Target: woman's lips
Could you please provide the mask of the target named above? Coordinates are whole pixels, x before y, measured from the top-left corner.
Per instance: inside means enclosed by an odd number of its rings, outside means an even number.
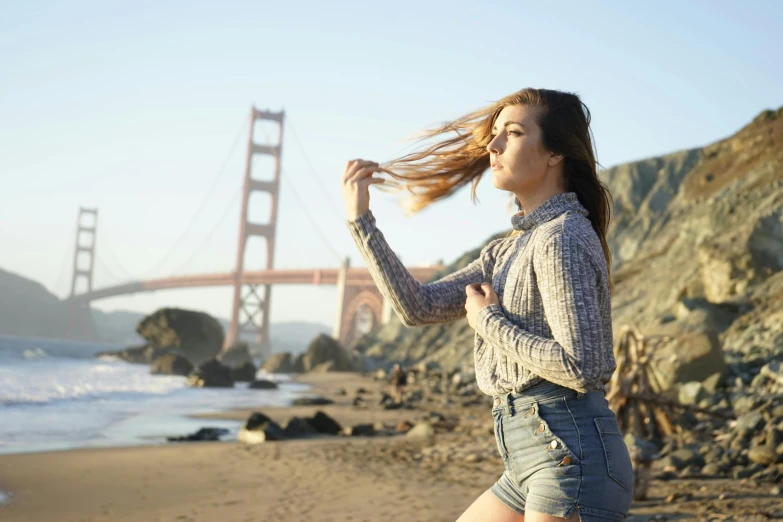
[[[492,163],[491,165],[491,169],[494,170],[498,170],[502,168],[502,166],[498,163]]]

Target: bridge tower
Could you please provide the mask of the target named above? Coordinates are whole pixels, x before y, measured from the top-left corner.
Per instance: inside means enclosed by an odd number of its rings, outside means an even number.
[[[77,231],[75,241],[72,281],[70,293],[70,298],[74,297],[77,291],[87,293],[93,290],[93,277],[96,252],[96,237],[98,214],[97,208],[88,208],[80,207],[77,218]],[[77,302],[65,300],[65,327],[63,334],[66,338],[79,339],[98,339],[98,335],[91,315],[89,302]],[[78,289],[80,279],[86,281],[86,289]]]
[[[258,267],[272,270],[274,257],[283,131],[284,111],[276,112],[264,111],[251,107],[250,126],[244,180],[236,265],[233,275],[233,283],[234,289],[231,322],[224,348],[228,348],[239,339],[242,333],[253,333],[261,347],[262,352],[268,355],[272,352],[269,337],[269,314],[272,284],[256,285],[245,284],[243,277],[245,252],[248,238],[255,236],[263,237],[266,241],[266,267]],[[251,193],[255,191],[270,193],[271,209],[269,221],[265,223],[251,223],[248,219],[248,209]],[[254,139],[255,122],[265,120],[278,123],[278,139],[276,144],[257,144]],[[254,155],[271,155],[274,160],[274,171],[272,180],[262,180],[253,178],[252,166]]]
[[[77,283],[80,278],[86,279],[87,287],[87,292],[92,291],[92,287],[95,256],[96,231],[97,227],[98,210],[80,207],[77,219],[77,226],[76,243],[75,247],[71,290],[70,297],[74,296],[76,292]],[[87,256],[87,267],[80,267],[80,253],[85,253]],[[82,241],[83,237],[87,240],[84,244]]]

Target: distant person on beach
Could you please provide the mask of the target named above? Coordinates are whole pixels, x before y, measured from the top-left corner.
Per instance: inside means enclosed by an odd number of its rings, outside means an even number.
[[[477,385],[492,398],[496,443],[506,469],[497,482],[470,505],[458,521],[548,522],[553,521],[616,522],[624,519],[631,504],[633,477],[631,460],[615,417],[604,396],[604,387],[616,367],[612,343],[610,252],[606,239],[612,200],[607,187],[599,180],[588,109],[578,95],[554,90],[526,88],[479,110],[424,133],[421,149],[385,164],[359,159],[348,161],[341,180],[348,216],[347,225],[376,283],[406,327],[466,319],[475,332],[474,356]],[[388,245],[369,207],[369,185],[378,184],[380,189],[408,190],[412,210],[417,211],[469,184],[474,201],[476,185],[489,169],[494,187],[512,194],[518,210],[511,218],[512,233],[489,242],[470,265],[427,285],[415,280]]]
[[[400,404],[402,401],[403,390],[407,383],[407,372],[398,364],[394,364],[390,376],[390,382],[392,398],[395,404]]]

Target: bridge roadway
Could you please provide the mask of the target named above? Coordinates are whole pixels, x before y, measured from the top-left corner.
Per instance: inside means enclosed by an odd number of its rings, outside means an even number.
[[[132,282],[91,291],[71,297],[67,301],[73,303],[84,303],[117,296],[168,289],[225,286],[234,285],[234,272],[227,273],[214,273],[178,276]],[[340,271],[339,267],[328,269],[298,269],[290,270],[280,269],[253,271],[244,271],[243,283],[252,285],[277,284],[337,285]],[[345,286],[365,286],[374,284],[369,272],[366,268],[347,268]],[[444,268],[441,264],[424,267],[413,267],[407,268],[412,276],[419,281],[427,281]]]

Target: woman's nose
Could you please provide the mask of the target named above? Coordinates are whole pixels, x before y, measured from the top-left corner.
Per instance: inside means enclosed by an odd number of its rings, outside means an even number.
[[[487,151],[493,154],[498,154],[500,153],[498,135],[496,135],[488,144],[486,147]]]

